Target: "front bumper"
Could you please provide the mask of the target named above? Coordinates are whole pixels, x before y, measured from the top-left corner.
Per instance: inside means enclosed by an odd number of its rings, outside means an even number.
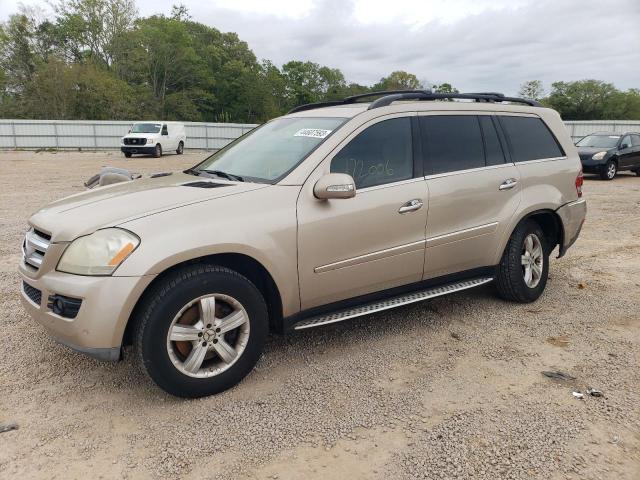
[[[594,160],[590,158],[588,159],[581,159],[582,168],[584,173],[599,173],[606,164],[608,159],[598,160]]]
[[[130,277],[93,277],[68,274],[52,270],[41,275],[21,263],[19,270],[21,281],[20,287],[22,303],[25,309],[55,340],[76,350],[101,360],[115,361],[119,359],[124,331],[134,306],[144,290],[156,276]],[[81,300],[80,308],[74,318],[67,318],[53,312],[48,298],[54,295],[61,295]]]
[[[583,197],[578,200],[565,204],[556,211],[562,222],[563,232],[563,240],[560,246],[558,258],[562,257],[570,247],[574,244],[578,237],[585,220],[587,210],[586,201]]]
[[[155,151],[155,145],[147,146],[127,146],[121,145],[120,149],[122,153],[141,154],[153,154]]]

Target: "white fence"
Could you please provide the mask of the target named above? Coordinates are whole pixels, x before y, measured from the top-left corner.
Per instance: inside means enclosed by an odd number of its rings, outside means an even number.
[[[0,119],[0,149],[74,149],[93,150],[116,149],[120,147],[120,138],[126,134],[132,122],[126,121],[94,121],[12,120]],[[209,123],[185,122],[187,138],[186,148],[191,149],[214,150],[221,148],[234,139],[254,128],[255,124]],[[573,141],[595,131],[613,131],[621,133],[628,131],[640,131],[640,121],[569,121],[565,122]]]
[[[0,119],[0,149],[76,149],[91,150],[118,149],[120,145],[120,139],[127,133],[133,122],[127,121],[104,121],[10,120]],[[256,125],[250,124],[185,122],[187,141],[185,147],[193,149],[214,150],[221,148],[234,139],[253,129]]]
[[[640,121],[626,120],[603,120],[601,121],[565,121],[565,124],[574,142],[587,135],[594,132],[601,131],[621,133],[632,132],[640,132]]]

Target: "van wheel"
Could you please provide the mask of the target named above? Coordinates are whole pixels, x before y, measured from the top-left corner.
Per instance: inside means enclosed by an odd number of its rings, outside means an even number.
[[[124,152],[124,156],[127,158],[131,158],[132,157],[132,153],[128,152]]]
[[[162,156],[162,148],[160,144],[157,144],[154,150],[153,157],[158,158]]]
[[[549,249],[543,232],[539,225],[533,220],[526,220],[518,225],[512,234],[506,247],[502,258],[497,270],[496,282],[498,293],[503,299],[523,303],[528,303],[537,300],[544,290],[548,278],[549,258]]]
[[[640,176],[640,169],[636,170],[635,169],[635,174],[638,176]]]
[[[253,368],[261,355],[268,330],[268,316],[266,304],[259,290],[247,278],[229,269],[212,265],[193,265],[178,270],[160,281],[146,299],[136,319],[135,346],[139,363],[157,385],[169,393],[177,396],[192,398],[215,394],[230,388],[240,382]]]
[[[177,154],[180,155],[184,153],[184,143],[181,141],[178,146],[178,147],[176,151]]]
[[[615,161],[609,160],[606,164],[600,171],[600,178],[604,180],[610,180],[614,179],[617,173],[617,165]]]

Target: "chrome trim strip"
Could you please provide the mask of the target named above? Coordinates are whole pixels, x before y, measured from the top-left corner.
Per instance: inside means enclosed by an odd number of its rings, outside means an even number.
[[[360,193],[392,187],[407,184],[415,183],[420,181],[424,181],[424,177],[415,177],[408,179],[395,182],[389,183],[358,189],[356,189],[356,193]]]
[[[523,164],[541,163],[544,162],[555,161],[564,160],[568,158],[567,156],[563,156],[559,157],[553,157],[549,158],[537,159],[519,162],[516,162],[516,165]]]
[[[425,178],[426,180],[445,177],[462,174],[471,173],[487,170],[499,169],[508,167],[512,167],[516,164],[512,163],[503,163],[505,164],[494,165],[474,168],[470,169],[460,170],[449,172],[443,172],[443,173],[427,175]]]
[[[433,237],[427,238],[426,242],[427,248],[433,247],[466,239],[495,232],[498,222],[492,222],[492,223],[461,230]]]
[[[411,252],[418,251],[424,248],[425,240],[421,240],[415,242],[378,251],[324,265],[314,268],[314,272],[319,274],[338,269],[372,261],[397,255]]]
[[[295,330],[301,330],[338,322],[357,317],[374,313],[444,295],[475,287],[492,281],[493,277],[483,277],[475,279],[462,281],[449,284],[382,300],[352,308],[324,315],[322,315],[298,322],[294,327]]]
[[[28,265],[36,269],[39,269],[44,259],[44,257],[51,243],[50,241],[40,236],[32,228],[26,232],[22,246],[23,262]]]

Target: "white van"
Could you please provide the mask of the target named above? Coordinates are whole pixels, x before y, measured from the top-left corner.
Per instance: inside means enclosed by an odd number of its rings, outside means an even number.
[[[135,122],[130,129],[128,134],[123,137],[121,143],[121,150],[128,159],[134,154],[151,154],[155,157],[161,157],[163,152],[174,151],[178,154],[182,154],[184,150],[186,139],[185,129],[184,124],[176,122],[149,121],[147,122]]]

